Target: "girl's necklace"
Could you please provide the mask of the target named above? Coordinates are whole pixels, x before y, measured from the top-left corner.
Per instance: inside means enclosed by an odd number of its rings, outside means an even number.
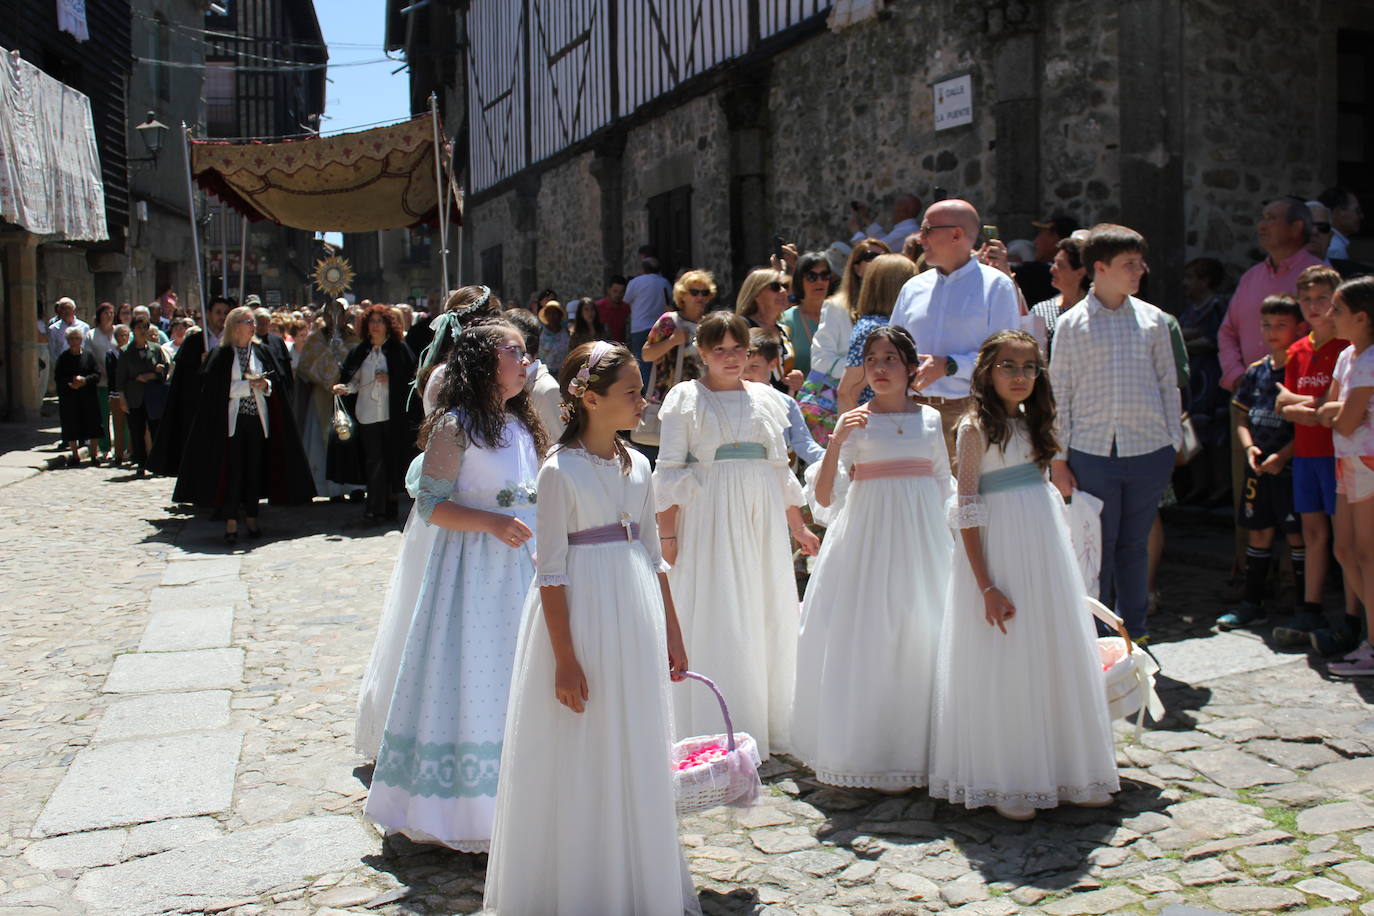
[[[708,402],[711,406],[716,416],[718,426],[724,439],[730,439],[730,430],[726,423],[727,414],[721,401],[715,392],[702,381],[702,387],[708,394]],[[736,421],[735,436],[733,442],[734,447],[738,448],[743,438],[744,428],[750,418],[752,401],[748,396],[748,390],[741,382],[741,390],[746,394],[746,402],[740,417]]]
[[[870,410],[870,415],[892,419],[898,435],[904,435],[904,417],[911,412],[903,408],[902,411],[894,413],[882,412],[878,412]]]

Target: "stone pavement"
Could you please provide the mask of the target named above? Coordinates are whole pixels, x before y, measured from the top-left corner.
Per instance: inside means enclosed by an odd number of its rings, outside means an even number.
[[[356,526],[357,506],[320,503],[295,511],[264,510],[265,538],[247,550],[224,552],[218,526],[168,507],[170,482],[88,467],[37,474],[0,488],[0,521],[8,541],[0,563],[0,604],[6,611],[0,666],[0,914],[291,913],[469,913],[481,906],[482,858],[381,838],[360,818],[368,773],[350,749],[356,687],[367,659],[399,532]],[[1255,633],[1208,634],[1225,591],[1226,533],[1204,524],[1171,524],[1164,609],[1154,624],[1167,718],[1138,739],[1123,725],[1118,746],[1124,787],[1112,809],[1057,809],[1026,825],[953,808],[918,791],[900,797],[823,788],[786,758],[767,765],[765,798],[756,809],[686,818],[681,834],[707,914],[963,914],[1260,913],[1374,914],[1374,686],[1331,681],[1306,656],[1275,654]]]

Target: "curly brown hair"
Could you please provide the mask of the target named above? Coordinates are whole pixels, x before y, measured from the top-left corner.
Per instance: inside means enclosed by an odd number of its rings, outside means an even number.
[[[1012,436],[1010,418],[1002,401],[995,392],[992,375],[995,360],[1002,345],[1012,343],[1029,344],[1036,357],[1038,372],[1030,395],[1022,405],[1022,418],[1026,421],[1033,463],[1046,470],[1060,449],[1055,430],[1057,410],[1051,383],[1046,373],[1046,365],[1035,338],[1022,330],[1001,330],[989,336],[980,347],[970,383],[971,404],[966,415],[981,429],[989,445],[996,445],[1004,451]]]
[[[426,418],[420,430],[419,445],[424,448],[434,430],[447,413],[456,409],[458,421],[469,441],[486,448],[497,448],[506,446],[504,431],[509,414],[515,416],[532,435],[538,457],[542,461],[549,446],[547,433],[538,417],[528,391],[523,391],[508,400],[503,401],[497,379],[498,362],[501,357],[498,347],[504,345],[508,334],[522,335],[514,326],[498,319],[463,328],[448,354],[443,381],[437,394],[435,410]]]
[[[355,330],[360,340],[365,341],[369,340],[368,325],[373,316],[381,316],[386,322],[388,330],[388,339],[403,340],[404,337],[400,322],[395,312],[387,305],[374,304],[367,307],[359,314],[355,326]]]

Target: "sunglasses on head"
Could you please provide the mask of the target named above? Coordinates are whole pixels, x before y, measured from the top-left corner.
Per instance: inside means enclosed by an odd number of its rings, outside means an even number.
[[[864,262],[871,261],[879,257],[882,252],[875,249],[869,249],[859,254],[856,258],[856,262]]]
[[[811,271],[809,270],[804,272],[804,277],[807,282],[830,281],[832,278],[832,274],[829,270],[823,271]]]

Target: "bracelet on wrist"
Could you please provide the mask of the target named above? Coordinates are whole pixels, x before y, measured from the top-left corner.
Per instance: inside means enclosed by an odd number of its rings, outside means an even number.
[[[997,587],[994,585],[990,585],[982,589],[982,594],[985,595],[989,592],[995,589]]]
[[[674,536],[660,536],[660,541],[666,541],[664,540],[672,541],[676,541],[678,537]]]

